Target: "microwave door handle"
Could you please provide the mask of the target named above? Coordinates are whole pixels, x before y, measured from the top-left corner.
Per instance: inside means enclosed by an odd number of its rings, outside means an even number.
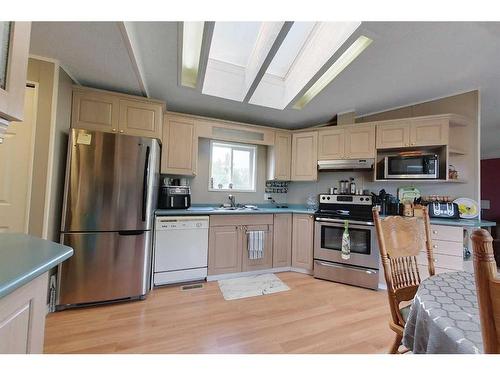
[[[170,198],[170,208],[173,208],[174,206],[174,198],[172,195]]]
[[[184,198],[185,206],[186,209],[188,205],[188,199],[186,195]]]
[[[142,221],[144,222],[146,219],[146,212],[147,198],[148,186],[149,166],[150,152],[150,148],[148,145],[146,149],[145,161],[143,179],[143,186],[142,207]]]

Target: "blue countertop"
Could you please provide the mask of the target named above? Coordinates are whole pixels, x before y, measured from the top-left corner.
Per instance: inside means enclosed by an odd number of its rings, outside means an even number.
[[[54,267],[73,255],[73,249],[69,247],[49,241],[23,234],[0,234],[0,299]]]
[[[308,214],[314,214],[315,210],[309,210],[305,205],[289,204],[287,208],[278,208],[268,205],[259,205],[257,210],[221,210],[217,209],[218,205],[194,205],[188,209],[157,209],[154,213],[158,216],[169,216],[192,215],[213,215],[215,214],[228,215],[265,214],[293,213]]]
[[[315,210],[309,210],[305,205],[289,204],[287,208],[278,208],[268,205],[259,205],[259,210],[218,210],[216,205],[194,205],[188,209],[157,209],[154,213],[158,216],[175,216],[198,215],[233,215],[256,214],[274,214],[287,213],[310,214],[314,214]],[[431,218],[430,220],[431,224],[467,227],[491,227],[496,226],[496,223],[491,221],[474,219],[447,219]]]

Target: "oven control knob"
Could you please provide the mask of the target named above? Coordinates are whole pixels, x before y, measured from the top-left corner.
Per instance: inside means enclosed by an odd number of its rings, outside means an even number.
[[[364,197],[363,199],[361,196],[360,201],[364,201]]]
[[[328,195],[327,200],[330,200],[330,196],[329,197]]]

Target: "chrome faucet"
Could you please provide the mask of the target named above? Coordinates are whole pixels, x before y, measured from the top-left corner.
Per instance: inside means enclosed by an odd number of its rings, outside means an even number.
[[[230,194],[228,196],[229,201],[231,205],[231,207],[236,207],[236,204],[234,195]]]

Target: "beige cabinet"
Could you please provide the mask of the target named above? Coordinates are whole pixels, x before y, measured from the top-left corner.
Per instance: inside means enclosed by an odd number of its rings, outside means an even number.
[[[119,132],[125,134],[144,137],[148,137],[161,139],[162,131],[162,125],[163,110],[162,106],[155,103],[150,103],[133,100],[126,100],[120,99],[119,104]]]
[[[129,135],[161,139],[162,133],[164,104],[161,102],[134,96],[83,87],[75,86],[73,92],[72,117],[72,127],[97,131],[101,131]]]
[[[273,251],[272,266],[273,268],[284,267],[291,267],[292,238],[292,214],[275,214],[274,219]]]
[[[377,149],[397,148],[406,147],[410,146],[410,121],[403,120],[384,124],[378,124],[376,127],[376,143]]]
[[[277,131],[275,134],[275,141],[273,146],[268,146],[267,161],[268,165],[267,170],[268,180],[290,181],[291,175],[291,171],[292,137],[291,133]]]
[[[195,124],[193,119],[189,117],[173,116],[166,115],[164,121],[161,169],[161,173],[181,175],[196,175],[197,160],[198,154],[198,138],[196,134]]]
[[[48,273],[44,273],[0,300],[0,354],[29,354],[27,353],[39,354],[43,353],[44,333],[46,310],[46,304],[48,280]]]
[[[411,120],[410,139],[410,146],[423,146],[444,145],[448,144],[448,139],[449,123],[447,119],[441,118],[429,118],[425,119],[417,119]]]
[[[390,121],[386,123],[381,123],[377,125],[376,141],[377,149],[398,148],[422,146],[448,145],[449,122],[449,118],[445,117],[429,116],[431,117],[415,118],[406,120]]]
[[[3,35],[6,39],[0,38],[1,47],[0,50],[0,61],[5,61],[6,65],[0,67],[0,118],[10,121],[22,121],[24,117],[24,98],[25,94],[30,38],[31,22],[23,22],[0,21],[2,25]]]
[[[297,268],[304,269],[312,273],[313,267],[313,243],[314,219],[312,215],[306,214],[293,214],[292,245],[292,267]]]
[[[211,226],[209,233],[209,246],[208,269],[208,274],[212,275],[241,272],[242,266],[242,243],[241,226],[237,225],[227,225],[223,226]]]
[[[346,126],[338,127],[318,131],[318,160],[360,159],[375,157],[375,127],[372,125],[350,125]]]
[[[247,226],[243,226],[242,234],[243,238],[242,257],[242,272],[273,268],[273,225],[249,225]],[[263,256],[258,259],[250,259],[250,255],[248,249],[248,233],[252,231],[262,231],[264,234],[264,241]]]
[[[375,125],[350,125],[345,128],[345,157],[348,159],[360,159],[375,158]]]
[[[293,134],[292,139],[292,147],[291,180],[294,181],[313,181],[317,180],[318,131],[313,131],[311,132],[302,132]]]
[[[212,215],[210,219],[209,244],[209,252],[208,275],[215,275],[272,268],[273,250],[273,215],[261,214],[257,215]],[[258,259],[250,259],[248,248],[248,231],[264,231],[264,240],[263,257]]]
[[[331,129],[322,130],[318,131],[318,160],[330,160],[343,159],[345,155],[345,132],[344,128],[335,128]]]

